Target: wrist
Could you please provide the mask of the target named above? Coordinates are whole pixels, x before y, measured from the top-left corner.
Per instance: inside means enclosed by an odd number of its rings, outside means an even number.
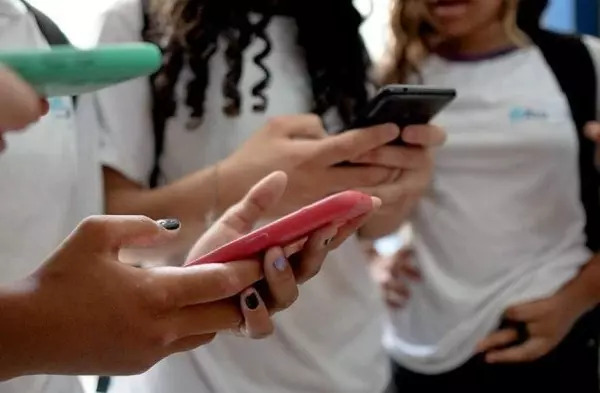
[[[247,169],[240,166],[229,158],[217,163],[218,167],[216,173],[216,180],[218,184],[218,196],[215,205],[215,212],[218,217],[236,203],[240,201],[253,184],[252,181],[248,182],[248,171],[244,177],[244,173]]]
[[[39,373],[43,364],[40,356],[44,351],[40,351],[39,344],[40,335],[36,328],[42,322],[36,317],[41,313],[36,298],[36,290],[37,284],[34,279],[29,278],[20,282],[11,284],[0,288],[0,314],[2,318],[0,325],[0,381],[24,375]]]
[[[598,277],[600,274],[600,255],[595,255],[583,268],[575,279],[573,279],[566,289],[570,294],[570,298],[574,299],[575,303],[584,313],[589,311],[595,307],[600,303],[600,284],[598,281]]]

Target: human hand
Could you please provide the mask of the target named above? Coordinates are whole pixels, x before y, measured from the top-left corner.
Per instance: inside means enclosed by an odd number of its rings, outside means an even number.
[[[169,267],[144,270],[121,263],[118,258],[119,249],[128,246],[145,247],[163,245],[175,239],[177,230],[167,230],[147,217],[106,216],[90,218],[84,221],[40,269],[27,279],[1,291],[3,322],[0,327],[0,344],[3,354],[0,358],[0,379],[26,374],[60,374],[91,375],[136,374],[146,370],[161,359],[175,352],[186,351],[209,342],[218,331],[238,328],[244,319],[245,310],[240,311],[238,294],[260,279],[262,272],[261,266],[253,261],[246,261],[179,268]],[[177,220],[161,221],[166,228],[177,229]]]
[[[284,215],[337,192],[359,188],[371,187],[388,181],[394,170],[380,166],[348,167],[334,166],[340,162],[349,161],[362,155],[397,138],[400,132],[395,125],[385,125],[364,130],[355,130],[332,136],[327,135],[319,118],[313,115],[282,116],[271,120],[265,127],[257,132],[237,151],[219,165],[219,208],[220,212],[238,201],[255,182],[275,170],[285,171],[289,178],[287,188],[277,208],[269,212],[270,217]]]
[[[417,282],[421,280],[421,275],[419,270],[414,264],[412,256],[412,249],[409,247],[404,247],[393,255],[387,256],[375,254],[370,263],[370,269],[372,277],[381,290],[384,300],[389,307],[396,309],[404,307],[410,296],[409,285],[407,284],[411,281]]]
[[[585,289],[578,280],[574,279],[551,297],[518,305],[508,309],[505,314],[505,319],[511,323],[524,324],[525,336],[515,328],[504,328],[493,333],[479,343],[477,349],[478,353],[485,353],[485,358],[488,363],[505,363],[528,362],[536,360],[550,353],[565,337],[579,318],[593,307],[594,302]]]
[[[341,226],[328,226],[317,231],[308,238],[284,248],[274,247],[267,251],[263,259],[262,266],[257,261],[255,264],[262,267],[265,279],[253,288],[248,289],[242,296],[253,298],[242,302],[242,307],[246,308],[245,321],[240,331],[251,338],[260,338],[272,333],[273,327],[268,315],[289,308],[298,297],[298,286],[316,275],[319,271],[328,252],[337,248],[367,220],[372,212],[368,213]],[[188,256],[188,261],[192,261],[217,248],[250,232],[258,221],[284,196],[287,178],[284,172],[276,172],[265,178],[250,190],[242,201],[230,208],[198,241]],[[254,310],[248,307],[248,303],[265,306]],[[374,198],[373,203],[373,211],[377,208],[380,202]]]
[[[440,128],[429,125],[421,125],[417,126],[409,126],[402,131],[401,137],[407,145],[399,146],[387,145],[376,148],[353,160],[353,163],[386,167],[394,169],[393,182],[364,189],[368,192],[381,198],[384,210],[389,206],[393,207],[397,204],[410,199],[418,199],[424,192],[431,182],[433,170],[433,149],[442,145],[446,139],[446,134]]]
[[[370,238],[377,238],[388,234],[397,229],[412,211],[419,200],[429,187],[432,180],[434,167],[433,150],[444,143],[446,139],[446,133],[437,127],[429,125],[421,125],[417,126],[410,126],[404,129],[401,136],[406,145],[402,146],[387,145],[374,149],[352,161],[354,163],[372,166],[378,166],[393,169],[393,174],[388,182],[371,187],[364,188],[360,190],[381,199],[383,204],[377,215],[361,231],[361,235]]]
[[[9,131],[20,130],[32,123],[36,121],[48,111],[48,103],[44,100],[40,99],[32,88],[11,71],[5,68],[0,68],[0,151],[5,150],[6,144],[2,136],[3,133]]]
[[[600,122],[596,121],[588,122],[585,127],[585,133],[587,137],[591,140],[596,143],[597,147],[595,157],[595,162],[596,166],[600,166]]]

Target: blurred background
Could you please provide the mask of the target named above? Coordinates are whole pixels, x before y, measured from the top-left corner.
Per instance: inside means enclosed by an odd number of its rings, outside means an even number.
[[[72,0],[30,0],[30,2],[52,17],[63,29],[75,45],[85,47],[90,46],[94,41],[97,33],[99,17],[104,10],[113,3],[120,0],[96,0],[92,1]],[[571,32],[576,31],[589,34],[597,34],[600,9],[598,0],[551,0],[551,4],[545,18],[546,25],[553,29],[564,32]],[[362,29],[375,59],[384,52],[385,29],[388,7],[386,0],[353,0],[364,15],[370,15]]]

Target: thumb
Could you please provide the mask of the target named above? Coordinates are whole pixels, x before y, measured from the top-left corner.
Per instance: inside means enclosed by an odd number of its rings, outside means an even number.
[[[147,247],[161,244],[169,241],[175,238],[178,232],[180,225],[179,221],[175,219],[162,220],[156,221],[144,216],[95,216],[85,219],[76,230],[77,236],[97,251],[111,252],[117,255],[120,249],[126,247]]]
[[[219,221],[226,226],[240,233],[245,233],[250,231],[254,226],[267,212],[278,204],[284,194],[287,184],[287,175],[281,171],[277,171],[264,178],[249,191],[241,201],[226,211]]]

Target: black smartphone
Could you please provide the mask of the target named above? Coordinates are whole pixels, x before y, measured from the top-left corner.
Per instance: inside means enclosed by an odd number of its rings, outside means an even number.
[[[382,88],[374,98],[369,102],[367,106],[358,116],[351,126],[342,131],[359,128],[364,128],[389,123],[397,124],[401,129],[409,125],[415,125],[426,124],[456,97],[456,90],[452,89],[412,85],[389,85]],[[403,141],[399,138],[391,144],[398,145],[404,145]]]

